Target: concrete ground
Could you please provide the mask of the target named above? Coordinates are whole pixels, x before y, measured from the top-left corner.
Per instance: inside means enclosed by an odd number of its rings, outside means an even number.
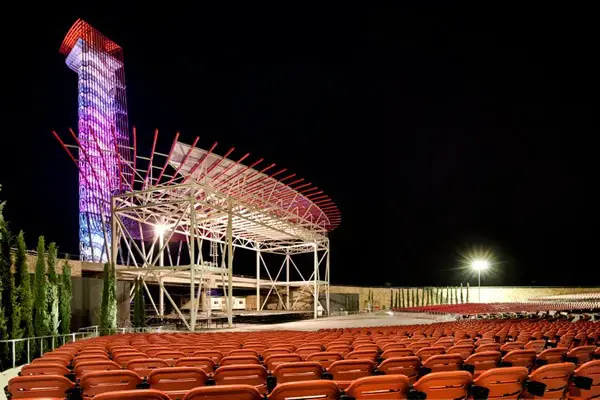
[[[321,329],[366,327],[423,324],[438,322],[452,321],[456,319],[449,316],[434,316],[426,314],[414,313],[393,313],[379,312],[381,313],[360,314],[344,316],[338,316],[313,320],[313,319],[274,324],[253,325],[249,324],[230,329],[220,329],[217,331],[250,331],[283,330],[314,331]],[[17,375],[21,368],[20,367],[0,373],[0,400],[6,400],[3,389],[7,384],[9,379]]]

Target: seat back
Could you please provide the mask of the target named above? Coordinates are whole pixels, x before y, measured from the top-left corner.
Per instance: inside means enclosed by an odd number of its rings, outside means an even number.
[[[270,356],[276,354],[288,354],[292,352],[289,349],[285,348],[268,348],[262,352],[262,356],[264,360],[265,359]]]
[[[394,358],[412,356],[414,355],[413,351],[407,348],[389,348],[384,351],[381,356],[382,359]]]
[[[335,345],[328,346],[325,351],[332,352],[336,352],[340,353],[344,356],[352,351],[350,346],[346,344],[333,344]]]
[[[572,382],[570,383],[569,390],[569,398],[596,398],[600,397],[600,360],[594,360],[583,364],[575,370],[574,375],[577,377],[583,377],[590,378],[592,381],[590,389],[579,388]]]
[[[253,349],[244,348],[240,349],[236,349],[232,350],[227,353],[227,356],[251,356],[258,357],[259,353],[255,350]]]
[[[322,346],[318,344],[308,344],[306,345],[302,345],[297,348],[295,352],[296,354],[300,355],[304,359],[309,355],[316,352],[320,352],[322,350]],[[350,351],[348,346],[348,352]]]
[[[563,398],[569,382],[570,378],[573,374],[576,366],[572,363],[567,362],[565,363],[561,363],[543,366],[530,373],[529,380],[545,384],[546,386],[543,398]]]
[[[425,363],[422,363],[424,367],[431,369],[431,372],[454,371],[458,370],[463,361],[463,360],[460,354],[443,354],[441,355],[436,355],[429,357]]]
[[[268,358],[264,360],[264,364],[270,372],[278,365],[284,363],[295,362],[299,362],[304,360],[300,355],[296,354],[275,354],[277,355],[272,355],[268,357]]]
[[[172,365],[177,359],[187,357],[186,353],[185,353],[178,351],[162,351],[157,353],[154,357],[155,358],[164,359]]]
[[[509,352],[513,350],[522,349],[524,348],[525,344],[526,343],[516,341],[514,342],[509,342],[504,344],[500,347],[500,351],[505,352]]]
[[[48,363],[59,364],[65,366],[69,366],[71,362],[66,360],[65,358],[53,357],[45,357],[41,358],[37,358],[32,360],[31,362],[32,364],[39,363]]]
[[[378,354],[379,353],[375,350],[355,350],[345,355],[344,359],[364,359],[373,361],[373,362],[377,360]]]
[[[135,359],[128,362],[126,368],[134,372],[141,377],[147,377],[151,371],[160,368],[165,368],[170,366],[166,360],[153,358],[147,358],[145,359]]]
[[[323,368],[327,368],[335,361],[343,359],[343,357],[340,353],[332,352],[317,352],[319,353],[314,353],[310,355],[305,359],[308,361],[315,361],[321,364]]]
[[[582,346],[576,347],[571,350],[566,354],[568,358],[576,359],[578,364],[582,364],[591,360],[593,354],[596,349],[596,346],[591,345],[589,346]]]
[[[534,364],[536,357],[536,352],[533,350],[512,350],[503,357],[502,360],[504,362],[510,363],[510,366],[521,366],[526,368],[531,369]]]
[[[428,399],[466,399],[468,394],[468,387],[471,381],[471,373],[464,371],[448,371],[444,372],[436,372],[428,374],[419,379],[414,386],[415,389],[425,393]]]
[[[497,367],[499,362],[501,358],[501,353],[498,351],[487,351],[485,352],[475,353],[470,356],[465,360],[465,364],[474,366],[474,375],[477,376],[484,371],[492,369]]]
[[[415,355],[420,358],[421,362],[425,361],[430,357],[434,355],[444,354],[445,352],[445,348],[440,346],[431,346],[433,347],[428,347],[422,348],[417,351]]]
[[[262,400],[263,398],[260,392],[254,387],[250,385],[229,385],[225,386],[207,386],[196,388],[191,390],[184,396],[183,400],[228,400],[232,399],[239,400]]]
[[[246,365],[251,364],[260,365],[260,360],[255,356],[225,356],[219,364],[220,366],[233,365]]]
[[[374,365],[370,360],[360,359],[346,359],[333,362],[327,371],[333,376],[333,380],[338,381],[351,381],[358,378],[373,375]]]
[[[121,353],[113,358],[113,362],[114,361],[123,367],[126,367],[127,363],[132,360],[136,359],[140,359],[147,358],[149,357],[144,353],[138,352],[128,352],[126,353]]]
[[[84,374],[81,379],[80,382],[84,398],[90,398],[102,393],[126,390],[134,390],[142,381],[140,377],[134,372],[129,370],[115,370],[111,371],[95,371]]]
[[[498,343],[491,343],[487,344],[479,345],[475,351],[477,353],[479,353],[487,351],[500,351],[500,349],[501,345]]]
[[[167,394],[163,392],[158,390],[149,389],[147,390],[133,390],[117,391],[105,393],[100,394],[94,397],[94,400],[161,400],[172,400]]]
[[[538,340],[532,340],[526,343],[524,347],[524,349],[528,349],[535,350],[537,354],[541,353],[544,349],[546,345],[546,344],[545,340],[540,339]]]
[[[266,383],[267,373],[266,369],[260,365],[228,365],[226,366],[221,366],[215,371],[214,376],[215,383],[218,385],[245,384],[254,386],[263,391]]]
[[[94,371],[105,371],[120,370],[123,368],[118,364],[109,360],[101,360],[99,361],[88,361],[79,363],[73,370],[76,377],[79,378],[88,373]]]
[[[327,380],[316,380],[314,381],[292,382],[277,385],[275,388],[268,396],[268,400],[308,399],[323,400],[338,400],[340,397],[340,391],[335,382]]]
[[[514,400],[518,399],[523,391],[523,385],[528,377],[528,370],[524,367],[505,367],[503,368],[496,368],[485,371],[475,379],[474,384],[489,389],[488,399],[493,399]]]
[[[31,375],[29,376],[18,376],[11,379],[8,383],[7,390],[12,399],[59,398],[66,398],[65,391],[74,388],[74,383],[60,375]]]
[[[48,363],[43,363],[39,362],[41,363],[30,364],[23,366],[20,372],[20,376],[45,375],[59,375],[63,376],[70,373],[69,369],[64,366],[60,364]]]
[[[168,368],[161,368],[151,371],[147,379],[151,389],[162,390],[172,397],[182,397],[187,391],[200,386],[205,386],[208,378],[207,374],[201,368],[189,367],[172,367]]]
[[[403,375],[382,375],[378,376],[371,376],[359,378],[353,381],[345,391],[346,395],[350,396],[356,400],[402,400],[407,398],[407,394],[410,387],[409,379]]]
[[[550,348],[543,351],[537,355],[537,359],[543,361],[547,364],[554,364],[563,362],[564,356],[565,358],[568,352],[568,349],[563,347],[557,347],[555,348]]]
[[[278,384],[282,383],[321,379],[321,376],[323,369],[320,363],[312,361],[302,361],[300,362],[296,362],[279,364],[272,370],[272,374],[276,379]]]
[[[459,354],[464,359],[468,358],[473,352],[474,348],[474,346],[469,344],[457,344],[447,349],[446,353],[449,354]]]
[[[202,369],[205,373],[210,374],[214,372],[215,362],[211,358],[205,357],[187,357],[185,358],[181,358],[177,360],[174,364],[175,367],[196,367]]]
[[[419,358],[415,356],[409,356],[405,357],[390,358],[385,360],[379,365],[378,370],[382,372],[387,375],[398,375],[398,374],[407,376],[410,382],[413,383],[415,382],[419,372],[420,362]]]
[[[207,357],[213,359],[214,362],[218,364],[221,360],[223,358],[223,354],[221,352],[214,350],[201,350],[194,353],[193,352],[193,357]]]

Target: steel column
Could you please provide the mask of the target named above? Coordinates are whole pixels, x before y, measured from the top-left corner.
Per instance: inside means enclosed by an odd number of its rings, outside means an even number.
[[[257,311],[261,311],[260,292],[260,258],[261,256],[260,251],[260,247],[257,243],[256,248],[256,307]]]
[[[314,281],[314,291],[313,295],[314,299],[314,319],[318,318],[318,263],[319,265],[318,258],[318,248],[316,244],[314,246],[314,277],[313,275]]]
[[[228,324],[229,328],[233,328],[233,314],[232,316],[233,308],[233,298],[232,300],[233,280],[232,268],[233,260],[233,249],[232,226],[232,201],[230,198],[228,201],[228,209],[227,232],[227,249],[228,277],[228,300],[227,298],[228,306],[227,312]]]
[[[290,280],[289,267],[290,260],[289,249],[286,253],[286,260],[285,258],[286,266],[286,285],[287,283],[286,290],[286,310],[290,311],[290,288],[289,284]]]

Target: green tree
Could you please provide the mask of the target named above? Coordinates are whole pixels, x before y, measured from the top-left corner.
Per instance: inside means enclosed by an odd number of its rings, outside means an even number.
[[[393,309],[395,305],[394,300],[394,290],[392,289],[390,289],[390,309]]]
[[[45,252],[45,244],[44,237],[40,236],[38,240],[36,265],[34,281],[34,322],[35,336],[47,336],[49,333],[49,319],[47,307],[47,290],[48,286],[46,273]]]
[[[410,308],[412,305],[412,296],[411,289],[409,288],[405,289],[407,290],[407,308]]]
[[[55,241],[49,244],[47,251],[48,281],[47,303],[47,307],[49,319],[49,328],[50,334],[54,335],[58,334],[60,320],[59,309],[59,280],[56,272],[57,248]]]
[[[446,289],[445,304],[451,304],[450,291],[450,287],[448,286],[447,285]]]
[[[26,246],[24,238],[24,233],[22,230],[17,237],[17,249],[15,259],[15,284],[17,296],[17,301],[20,307],[20,317],[19,328],[21,332],[21,337],[35,337],[33,321],[33,296],[31,288],[31,282],[28,264],[26,254]],[[35,355],[35,341],[30,341],[30,352]],[[24,349],[24,343],[20,341],[19,352]]]
[[[420,288],[415,288],[416,293],[416,302],[415,302],[417,307],[420,307],[421,305],[421,295],[419,289]]]
[[[20,310],[18,306],[16,294],[14,276],[11,271],[12,259],[11,254],[12,236],[8,228],[7,222],[2,218],[0,221],[0,284],[2,288],[2,307],[7,333],[6,338],[20,338]]]
[[[469,301],[469,295],[470,287],[469,282],[467,282],[466,287],[466,303],[469,303],[470,299]]]
[[[145,305],[142,287],[141,279],[137,278],[135,282],[135,287],[134,292],[135,290],[134,307],[134,319],[133,323],[134,327],[139,328],[145,326]]]
[[[71,317],[72,286],[71,275],[71,268],[68,259],[65,259],[62,269],[59,291],[60,295],[59,308],[60,306],[60,334],[66,334],[70,333]]]
[[[101,306],[101,314],[100,329],[103,334],[113,334],[116,330],[116,316],[117,318],[116,295],[115,268],[111,264],[107,263],[104,265],[103,288]]]
[[[460,286],[460,303],[463,304],[464,304],[463,289],[463,285],[461,281]]]

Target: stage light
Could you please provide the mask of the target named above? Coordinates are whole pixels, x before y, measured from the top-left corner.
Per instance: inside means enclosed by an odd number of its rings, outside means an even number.
[[[485,270],[489,267],[489,263],[487,260],[483,260],[479,259],[478,260],[474,260],[471,264],[471,267],[476,270],[479,271]]]
[[[156,236],[157,235],[161,237],[162,237],[169,227],[167,225],[161,224],[157,224],[154,229],[155,229]]]

